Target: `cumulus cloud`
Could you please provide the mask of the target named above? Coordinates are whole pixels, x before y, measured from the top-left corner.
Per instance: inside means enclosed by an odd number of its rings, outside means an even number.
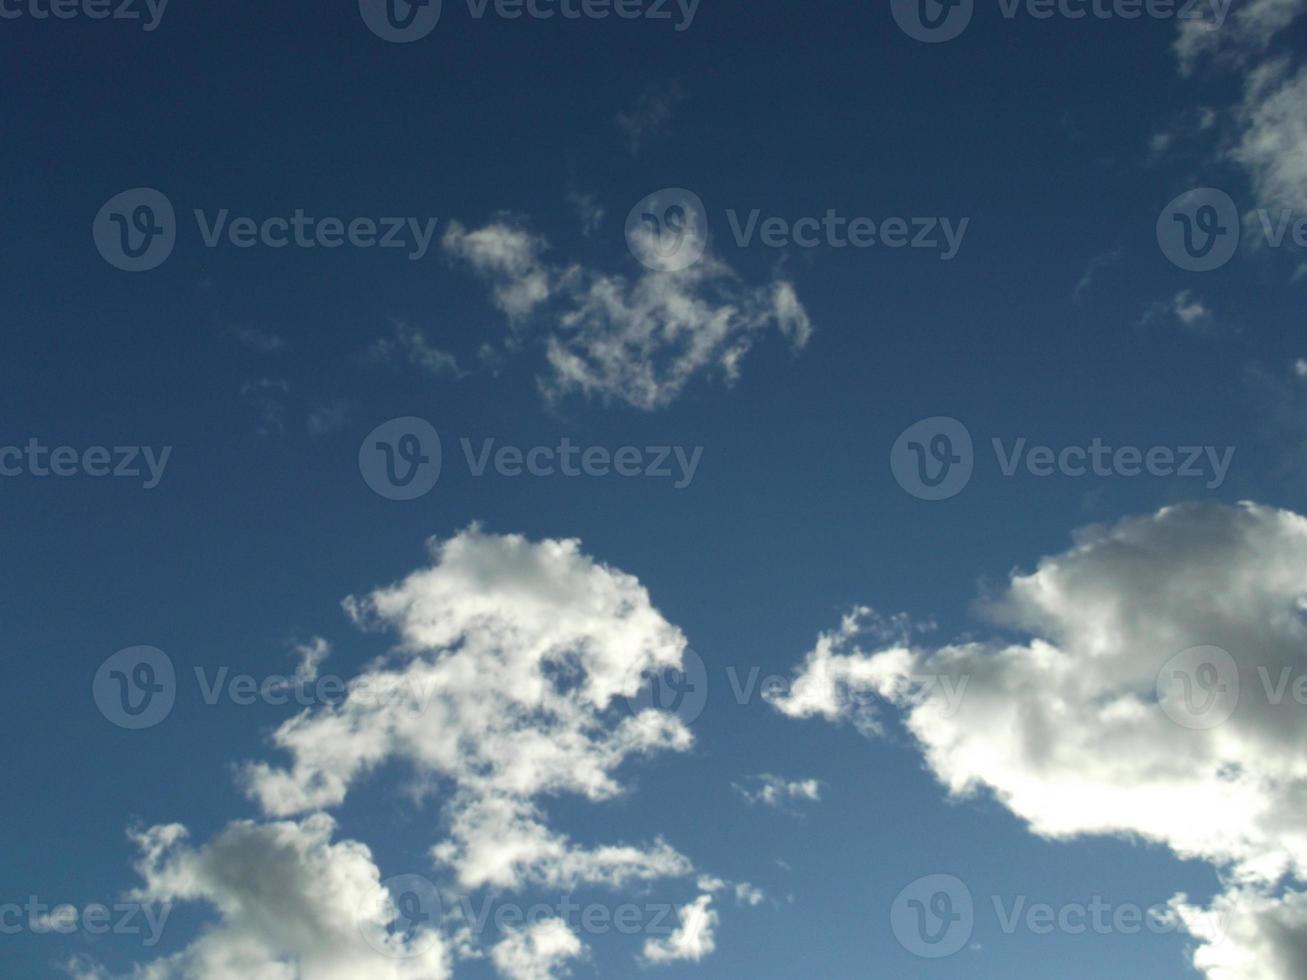
[[[759,287],[745,286],[727,264],[709,253],[685,270],[645,271],[633,278],[620,274],[607,274],[580,265],[556,266],[544,261],[545,241],[507,218],[471,232],[455,222],[444,237],[444,247],[451,256],[466,263],[490,284],[492,302],[506,314],[518,335],[534,328],[542,338],[549,370],[540,380],[542,390],[552,398],[574,393],[623,402],[649,411],[674,401],[693,377],[715,372],[730,382],[739,377],[741,361],[762,333],[775,328],[796,350],[806,345],[812,330],[811,321],[792,284],[781,279]],[[688,233],[706,236],[706,229],[694,228]]]
[[[394,929],[393,907],[368,848],[353,840],[331,841],[336,827],[330,817],[318,813],[303,820],[260,824],[244,821],[231,824],[209,845],[196,849],[186,843],[186,830],[178,825],[157,826],[134,835],[141,854],[138,870],[145,882],[129,897],[140,902],[200,902],[215,908],[219,921],[183,950],[138,967],[123,980],[358,980],[442,980],[451,976],[448,950],[442,936],[427,926],[405,932]],[[67,965],[66,972],[79,980],[110,980],[114,975],[90,961],[81,958]]]
[[[304,712],[280,726],[273,741],[292,758],[288,769],[255,762],[245,769],[245,787],[270,815],[283,816],[338,805],[356,780],[386,762],[401,760],[442,789],[451,835],[432,849],[437,862],[454,870],[462,887],[519,887],[531,882],[566,888],[587,882],[609,885],[689,873],[690,863],[664,842],[583,847],[547,827],[538,804],[543,797],[573,794],[598,803],[621,793],[614,771],[632,756],[689,749],[693,736],[676,715],[648,708],[637,713],[627,707],[647,671],[679,667],[685,637],[658,613],[638,580],[585,557],[575,540],[528,541],[520,536],[493,536],[474,528],[432,546],[433,564],[393,585],[345,602],[357,623],[398,633],[399,643],[392,655],[355,678],[343,703]]]
[[[858,610],[834,633],[824,634],[801,665],[792,688],[773,702],[786,715],[844,720],[871,709],[868,697],[897,709],[937,778],[956,798],[989,792],[1040,836],[1059,840],[1105,833],[1165,844],[1179,856],[1212,862],[1230,882],[1212,911],[1177,900],[1176,910],[1199,942],[1193,962],[1213,980],[1252,976],[1281,980],[1302,975],[1307,939],[1297,893],[1279,894],[1285,880],[1307,879],[1307,829],[1300,818],[1307,787],[1307,708],[1283,693],[1307,667],[1307,518],[1254,503],[1233,507],[1191,504],[1084,530],[1069,551],[1043,560],[1032,574],[1014,574],[1006,593],[988,607],[994,619],[1028,639],[973,641],[936,647],[861,641]],[[1189,704],[1167,679],[1182,668],[1197,695],[1239,693],[1229,716],[1212,725],[1177,723],[1177,712]],[[1212,654],[1208,678],[1176,656],[1197,647],[1228,652],[1228,664]],[[1234,915],[1227,948],[1216,949],[1214,921]],[[951,699],[939,678],[966,679],[964,697]],[[1240,957],[1257,966],[1239,973]]]
[[[431,546],[431,563],[396,583],[344,601],[346,612],[361,627],[394,634],[396,645],[350,680],[343,702],[306,709],[280,726],[272,740],[290,759],[284,768],[260,761],[242,767],[242,785],[264,811],[267,822],[235,822],[204,848],[191,848],[180,825],[157,827],[136,836],[141,853],[139,900],[205,902],[217,910],[218,922],[181,953],[137,967],[128,980],[444,980],[453,960],[487,959],[509,980],[558,977],[587,952],[566,921],[554,918],[523,929],[501,928],[493,946],[454,917],[417,926],[400,921],[365,844],[333,840],[335,821],[324,811],[342,803],[362,778],[382,765],[400,762],[443,804],[430,855],[443,894],[460,900],[481,887],[504,893],[544,887],[566,895],[582,887],[620,889],[694,875],[693,863],[661,838],[640,842],[579,843],[550,825],[544,801],[565,796],[598,804],[624,793],[616,771],[642,756],[690,749],[694,738],[677,715],[641,704],[637,696],[648,675],[679,668],[686,646],[683,634],[657,611],[639,580],[584,555],[577,540],[531,541],[517,535],[490,535],[475,526]],[[680,931],[652,956],[699,958],[711,951],[716,914],[692,905]],[[298,648],[302,679],[313,678],[331,647],[318,637]],[[94,962],[76,961],[67,970],[80,980],[115,980]],[[739,904],[754,904],[751,886],[735,887]]]
[[[669,936],[647,939],[643,951],[643,958],[647,963],[656,965],[680,961],[698,961],[711,954],[715,949],[715,930],[719,921],[719,915],[712,907],[712,895],[704,894],[678,910],[679,925]]]
[[[548,980],[567,975],[566,963],[583,955],[585,948],[575,933],[562,920],[550,919],[520,929],[512,928],[505,929],[505,937],[491,950],[491,960],[500,974],[509,980]]]

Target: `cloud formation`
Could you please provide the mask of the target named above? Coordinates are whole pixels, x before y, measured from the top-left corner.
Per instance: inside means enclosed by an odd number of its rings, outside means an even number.
[[[537,334],[545,349],[548,371],[540,380],[541,390],[551,398],[576,393],[652,411],[673,401],[694,377],[715,372],[730,382],[739,377],[741,361],[762,333],[774,327],[796,350],[805,346],[812,332],[811,321],[792,284],[780,278],[762,287],[746,287],[728,265],[710,253],[688,268],[677,271],[644,270],[635,277],[605,273],[580,265],[556,266],[545,261],[546,241],[505,217],[472,232],[455,222],[442,240],[445,251],[489,282],[492,303],[506,315],[515,335]],[[706,229],[695,228],[691,233],[706,236]]]
[[[1301,976],[1307,942],[1302,898],[1283,882],[1307,880],[1307,829],[1300,818],[1307,785],[1307,706],[1286,695],[1307,666],[1307,518],[1254,503],[1233,507],[1191,504],[1084,530],[1069,551],[1042,560],[1033,573],[1014,575],[1005,594],[988,608],[997,622],[1029,637],[1012,643],[998,638],[923,649],[906,642],[863,648],[858,629],[866,611],[854,611],[836,632],[823,634],[801,665],[791,691],[774,699],[775,708],[790,716],[856,721],[878,703],[897,708],[931,770],[955,798],[989,792],[1040,836],[1057,840],[1104,834],[1163,843],[1181,857],[1203,859],[1220,869],[1229,884],[1212,909],[1204,910],[1177,896],[1176,910],[1199,943],[1193,961],[1212,980],[1250,976],[1278,980]],[[1221,724],[1186,724],[1189,700],[1240,693]],[[1216,653],[1207,676],[1178,655],[1197,647],[1228,652],[1228,671]],[[965,697],[951,700],[939,678],[966,679]],[[1234,923],[1229,931],[1211,924],[1226,918]]]

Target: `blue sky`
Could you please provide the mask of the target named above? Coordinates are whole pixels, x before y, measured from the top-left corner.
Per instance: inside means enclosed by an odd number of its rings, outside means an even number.
[[[507,17],[447,0],[431,33],[399,44],[377,36],[356,3],[220,8],[175,0],[136,20],[1,2],[6,251],[0,291],[9,354],[0,363],[6,685],[0,685],[7,823],[0,853],[4,975],[93,978],[640,977],[1286,977],[1302,975],[1306,852],[1294,819],[1305,708],[1258,697],[1259,668],[1299,670],[1307,392],[1301,324],[1307,186],[1303,4],[1236,0],[1214,29],[1165,17],[1043,17],[984,3],[947,9],[957,36],[930,44],[899,26],[913,6],[708,0],[662,17]],[[420,711],[328,696],[306,706],[204,691],[217,678],[291,676],[303,691],[409,673],[428,682]],[[1006,929],[995,905],[1158,907],[1185,893],[1167,930]],[[1220,725],[1177,723],[1163,687],[1174,655],[1197,646],[1229,654],[1182,664],[1190,683],[1230,668],[1246,694]],[[952,956],[915,956],[908,901],[945,911],[933,874],[967,886],[976,910]],[[44,928],[26,904],[168,909],[156,944],[134,928]],[[492,914],[563,898],[603,910],[640,909],[627,934],[553,914],[531,928]],[[705,669],[689,711],[640,700],[641,676],[700,658]],[[420,875],[442,901],[422,923],[391,919],[382,882]],[[1221,239],[1218,268],[1194,272],[1175,249],[1185,219]],[[113,699],[137,682],[162,683],[166,717],[123,715]],[[416,418],[439,433],[439,480],[409,500],[404,468],[433,447]],[[565,439],[596,462],[569,477],[557,452]],[[143,646],[161,650],[176,680],[140,672]],[[874,244],[839,246],[859,217]],[[492,910],[489,926],[460,920],[460,906]],[[1098,444],[1106,475],[1075,469]],[[937,501],[912,475],[952,481]],[[924,245],[893,246],[895,218]],[[971,470],[939,470],[935,447]]]

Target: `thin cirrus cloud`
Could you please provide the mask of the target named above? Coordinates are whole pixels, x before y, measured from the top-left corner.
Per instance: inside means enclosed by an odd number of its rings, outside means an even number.
[[[1307,930],[1307,842],[1300,817],[1307,780],[1307,711],[1287,698],[1278,702],[1264,691],[1300,666],[1307,635],[1307,517],[1251,503],[1235,506],[1188,504],[1082,531],[1069,551],[1043,559],[1033,573],[1015,576],[990,611],[999,622],[1029,636],[1024,642],[978,641],[923,649],[907,640],[863,647],[860,626],[869,612],[857,609],[836,630],[822,635],[800,665],[790,692],[773,698],[773,706],[788,717],[862,721],[880,706],[897,708],[934,774],[955,798],[989,792],[1041,837],[1066,841],[1086,835],[1115,835],[1165,844],[1181,858],[1205,860],[1221,871],[1226,889],[1205,909],[1179,893],[1171,901],[1169,914],[1197,940],[1192,963],[1210,980],[1297,978]],[[1244,695],[1225,723],[1202,728],[1177,724],[1159,701],[1158,675],[1172,657],[1199,645],[1219,647],[1232,657]],[[968,680],[964,698],[950,698],[943,677]]]
[[[633,279],[621,274],[607,274],[578,264],[554,265],[546,261],[547,241],[510,219],[501,219],[473,231],[455,221],[442,239],[443,250],[489,283],[491,302],[507,317],[513,338],[539,337],[545,349],[547,368],[538,380],[542,392],[551,399],[577,393],[650,411],[668,405],[698,376],[716,374],[731,382],[738,378],[742,360],[762,333],[775,328],[796,350],[806,346],[813,326],[792,284],[779,278],[764,286],[747,287],[727,264],[710,253],[684,271],[643,271]]]
[[[450,920],[419,936],[388,932],[382,877],[364,841],[334,840],[336,825],[328,811],[340,805],[364,776],[390,762],[406,762],[420,787],[437,789],[442,804],[426,870],[456,897],[491,888],[496,895],[546,887],[567,894],[580,887],[647,892],[661,881],[697,884],[702,896],[684,907],[679,927],[638,953],[649,964],[702,958],[712,952],[718,913],[710,908],[712,892],[734,888],[738,905],[757,905],[762,892],[696,872],[692,862],[664,840],[583,845],[550,826],[541,803],[564,796],[599,805],[625,794],[616,770],[655,753],[688,751],[694,738],[680,718],[636,699],[650,671],[679,668],[686,646],[684,635],[658,612],[638,579],[585,556],[576,540],[530,541],[517,535],[491,535],[474,526],[446,540],[431,543],[431,564],[390,585],[344,601],[356,625],[395,634],[395,648],[351,679],[343,702],[309,708],[282,724],[272,739],[289,764],[247,763],[241,782],[268,822],[236,821],[205,847],[191,847],[182,824],[136,832],[141,901],[207,903],[219,921],[183,951],[136,968],[131,980],[232,980],[240,978],[442,980],[460,958],[488,959],[509,980],[552,977],[589,951],[563,920],[547,919],[523,930],[504,929],[493,943]],[[303,676],[313,676],[331,648],[317,638],[299,648]],[[66,965],[77,980],[111,980],[111,974],[87,960]],[[358,938],[362,927],[399,946],[381,953]]]

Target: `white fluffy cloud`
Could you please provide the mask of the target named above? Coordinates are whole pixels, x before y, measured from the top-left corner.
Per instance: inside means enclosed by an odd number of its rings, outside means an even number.
[[[991,612],[1001,623],[1030,637],[1022,642],[976,641],[923,650],[905,641],[862,649],[858,627],[866,611],[855,613],[808,654],[790,691],[773,701],[789,716],[858,720],[868,709],[868,696],[897,707],[934,773],[955,797],[989,791],[1042,837],[1066,839],[1093,834],[1113,834],[1163,843],[1180,856],[1213,862],[1233,883],[1218,903],[1234,915],[1226,949],[1214,946],[1199,909],[1179,903],[1200,944],[1194,962],[1214,980],[1238,976],[1289,980],[1307,969],[1307,934],[1297,895],[1278,895],[1284,878],[1307,878],[1307,826],[1300,817],[1307,784],[1307,706],[1273,693],[1307,672],[1307,519],[1289,512],[1247,503],[1238,507],[1186,505],[1080,532],[1072,550],[1043,560],[1032,574],[1016,575]],[[1183,650],[1209,645],[1229,652],[1238,698],[1230,719],[1210,727],[1188,727],[1173,720],[1175,690],[1157,685],[1164,666]],[[1254,973],[1228,966],[1242,955],[1258,965]]]
[[[434,870],[456,899],[482,887],[506,893],[531,889],[621,888],[693,875],[693,864],[666,841],[579,843],[549,825],[544,802],[563,795],[600,804],[624,792],[615,772],[641,755],[689,749],[693,736],[675,714],[640,705],[636,696],[650,673],[681,666],[685,637],[656,610],[638,579],[586,557],[576,540],[530,541],[517,535],[488,535],[475,526],[431,546],[431,564],[390,586],[345,601],[346,611],[360,626],[395,633],[396,647],[353,678],[342,703],[306,709],[276,730],[273,742],[290,757],[286,767],[254,762],[242,770],[243,785],[270,822],[236,822],[203,849],[188,847],[181,826],[159,827],[139,836],[143,901],[205,901],[217,910],[218,922],[182,953],[138,967],[129,980],[444,980],[453,960],[487,957],[510,980],[553,979],[587,951],[564,920],[502,931],[495,944],[451,920],[414,933],[389,928],[396,914],[366,845],[353,841],[332,842],[334,820],[323,811],[342,803],[361,778],[386,763],[402,762],[443,805],[431,852]],[[698,911],[674,939],[696,958],[711,950],[711,916]],[[304,676],[313,674],[329,647],[317,639],[300,650]],[[97,965],[83,962],[69,965],[78,980],[111,980]]]
[[[520,929],[510,928],[505,930],[505,936],[492,950],[491,959],[499,973],[509,980],[547,980],[566,975],[568,962],[583,955],[585,948],[575,933],[562,920],[550,919]]]
[[[633,279],[578,266],[552,266],[543,259],[546,243],[506,218],[471,232],[455,222],[442,241],[447,253],[463,261],[490,283],[492,302],[508,315],[518,334],[537,327],[543,339],[549,371],[539,382],[548,396],[576,393],[625,402],[648,411],[673,401],[692,378],[715,371],[731,382],[739,375],[741,361],[761,334],[773,327],[797,349],[806,345],[812,329],[810,319],[791,283],[779,279],[761,287],[745,287],[728,265],[710,253],[689,268],[673,272],[644,271]]]
[[[491,536],[474,527],[433,547],[433,564],[391,586],[345,602],[357,623],[397,632],[400,641],[392,656],[356,677],[343,704],[305,712],[278,728],[273,741],[292,756],[289,769],[257,763],[246,768],[246,788],[271,816],[284,816],[340,804],[356,779],[384,763],[402,759],[442,792],[452,833],[432,851],[466,888],[595,883],[618,886],[629,880],[687,874],[691,864],[663,842],[583,848],[545,825],[537,800],[568,793],[598,802],[622,792],[613,772],[631,756],[690,748],[693,736],[675,714],[649,709],[635,713],[626,706],[648,671],[680,666],[685,637],[659,614],[637,579],[585,557],[575,540],[528,541],[520,536]]]
[[[651,964],[662,964],[679,961],[698,961],[711,954],[715,949],[715,930],[719,921],[718,913],[711,907],[712,895],[704,894],[678,910],[679,924],[673,932],[665,937],[648,939],[644,945],[643,954],[644,960]]]
[[[335,822],[320,813],[299,822],[233,823],[208,845],[197,849],[186,844],[186,831],[178,825],[158,826],[135,836],[142,855],[137,867],[145,882],[130,898],[144,903],[203,902],[215,908],[219,920],[183,951],[135,968],[129,980],[379,980],[443,980],[451,975],[447,945],[436,930],[419,928],[406,935],[394,930],[385,912],[391,905],[367,846],[354,841],[332,842]],[[79,980],[109,980],[111,974],[88,961],[70,963],[67,971]]]

